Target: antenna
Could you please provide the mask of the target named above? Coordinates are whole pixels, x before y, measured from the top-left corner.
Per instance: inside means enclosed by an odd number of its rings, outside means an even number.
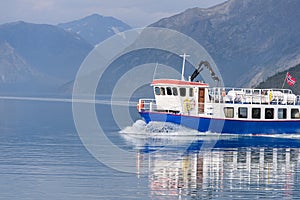
[[[185,79],[184,80],[184,75],[185,67],[186,57],[189,57],[191,55],[187,55],[185,52],[182,56],[181,54],[180,57],[183,57],[182,72],[181,76],[181,80],[184,81]]]
[[[157,61],[154,72],[153,73],[153,79],[151,80],[154,80],[156,73],[158,65],[158,63]]]

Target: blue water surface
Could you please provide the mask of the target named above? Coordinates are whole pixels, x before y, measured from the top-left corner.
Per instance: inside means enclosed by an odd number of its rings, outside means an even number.
[[[92,156],[83,145],[76,131],[72,114],[72,107],[71,103],[55,102],[10,101],[0,100],[0,199],[20,199],[24,200],[41,199],[81,199],[213,199],[295,199],[300,198],[300,139],[297,135],[293,136],[234,136],[218,137],[211,135],[192,137],[182,137],[183,134],[194,135],[193,131],[186,129],[168,132],[155,130],[152,136],[148,126],[142,125],[137,129],[129,123],[130,131],[121,131],[109,117],[104,119],[101,123],[107,135],[116,146],[136,154],[136,159],[131,167],[136,169],[135,173],[127,173],[112,169],[103,164]],[[98,109],[98,115],[107,110],[110,106]],[[204,144],[213,144],[213,148],[202,148]]]

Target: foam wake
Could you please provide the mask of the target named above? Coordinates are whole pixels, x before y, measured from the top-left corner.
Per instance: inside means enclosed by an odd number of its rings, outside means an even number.
[[[128,142],[134,145],[139,148],[149,147],[154,148],[158,147],[178,148],[182,147],[185,148],[189,146],[193,143],[197,141],[202,141],[206,144],[211,145],[206,148],[212,148],[216,142],[221,139],[231,139],[233,136],[223,138],[220,134],[208,132],[203,133],[193,129],[190,129],[180,125],[166,122],[151,122],[148,124],[141,120],[138,120],[131,126],[125,128],[120,131],[121,136]]]
[[[120,133],[127,134],[141,135],[154,136],[170,136],[174,135],[179,136],[196,136],[200,134],[202,134],[201,133],[195,130],[184,127],[180,125],[167,122],[151,122],[148,124],[141,120],[137,120],[132,126],[129,126],[120,131]]]

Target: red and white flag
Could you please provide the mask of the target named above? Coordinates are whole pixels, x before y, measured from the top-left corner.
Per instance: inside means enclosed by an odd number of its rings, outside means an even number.
[[[289,84],[287,85],[294,86],[295,82],[296,84],[296,79],[294,77],[293,78],[289,72],[288,72],[286,76],[286,82]]]

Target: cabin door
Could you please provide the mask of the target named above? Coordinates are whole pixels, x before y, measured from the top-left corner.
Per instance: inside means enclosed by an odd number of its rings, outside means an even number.
[[[198,97],[198,113],[204,113],[204,107],[205,93],[205,89],[203,88],[199,88]]]

